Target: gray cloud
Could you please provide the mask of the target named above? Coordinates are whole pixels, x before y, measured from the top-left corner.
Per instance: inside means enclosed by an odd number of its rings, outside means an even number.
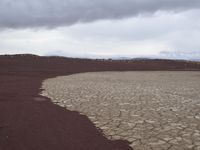
[[[54,28],[54,27],[70,25],[82,22],[88,22],[95,21],[101,19],[117,19],[129,17],[134,16],[145,13],[153,13],[160,10],[173,11],[180,11],[192,9],[200,8],[200,0],[0,0],[0,29],[9,28],[34,28],[41,27]]]

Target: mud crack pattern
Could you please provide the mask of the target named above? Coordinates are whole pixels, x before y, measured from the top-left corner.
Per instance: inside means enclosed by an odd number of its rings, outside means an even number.
[[[136,150],[200,150],[200,72],[99,72],[97,73],[85,73],[59,77],[45,80],[42,87],[44,90],[42,95],[49,97],[55,103],[70,110],[78,111],[82,114],[87,115],[94,124],[103,131],[103,132],[108,138],[113,140],[120,139],[131,141],[131,146]]]

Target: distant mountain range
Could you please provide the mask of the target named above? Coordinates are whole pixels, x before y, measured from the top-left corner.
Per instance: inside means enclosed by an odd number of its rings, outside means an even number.
[[[22,72],[25,71],[31,71],[32,73],[40,71],[41,72],[52,72],[50,73],[57,72],[80,72],[80,70],[84,72],[99,71],[138,71],[143,70],[147,71],[160,70],[170,70],[168,71],[182,70],[186,71],[193,70],[200,70],[200,62],[195,61],[181,60],[160,59],[146,58],[130,58],[124,57],[116,59],[92,59],[74,58],[70,58],[58,56],[40,56],[29,54],[22,54],[18,55],[0,55],[0,72],[4,70],[11,71],[11,72],[17,68]]]
[[[96,59],[103,60],[101,59],[108,60],[178,60],[178,61],[182,60],[185,61],[183,60],[190,61],[196,61],[200,62],[200,59],[174,59],[159,57],[134,57],[122,56],[124,57],[116,56],[108,57],[102,58],[104,57],[97,58],[93,57],[95,58],[89,57],[74,57],[76,56],[72,57],[73,56],[66,57],[68,56],[53,55],[41,56],[33,54],[15,54],[13,55],[0,55],[1,56],[8,56],[12,57],[17,56],[35,57],[51,57],[66,58],[82,59]]]
[[[159,57],[114,57],[109,59],[118,60],[154,60],[158,59],[163,60],[179,60],[194,61],[200,61],[200,59],[180,59],[176,58],[178,59],[174,59]]]
[[[191,59],[191,61],[196,61],[200,62],[200,59]]]

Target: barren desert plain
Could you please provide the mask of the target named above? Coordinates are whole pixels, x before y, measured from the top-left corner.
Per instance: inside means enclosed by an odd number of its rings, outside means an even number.
[[[200,88],[200,72],[170,72],[109,72],[85,73],[67,76],[64,76],[46,80],[43,85],[44,90],[42,95],[51,98],[54,103],[73,111],[77,111],[84,115],[88,116],[91,121],[99,128],[103,131],[107,138],[114,140],[120,139],[127,140],[132,143],[131,146],[136,150],[157,150],[161,149],[166,150],[200,149]]]
[[[0,56],[0,149],[5,150],[87,150],[129,150],[133,149],[138,150],[200,150],[200,96],[199,92],[200,84],[200,62],[169,60],[99,60],[77,59],[58,57],[41,57],[33,55],[10,55],[8,56]]]

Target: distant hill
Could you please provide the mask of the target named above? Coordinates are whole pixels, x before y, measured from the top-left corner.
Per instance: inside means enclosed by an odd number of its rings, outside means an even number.
[[[71,72],[94,71],[132,71],[136,70],[137,71],[141,70],[145,71],[156,70],[184,70],[188,71],[193,70],[200,70],[200,63],[195,61],[174,60],[160,59],[129,59],[118,60],[106,59],[82,59],[74,58],[58,57],[54,56],[50,57],[43,57],[35,55],[29,54],[23,54],[19,55],[0,55],[0,72],[4,70],[10,71],[14,71],[15,70],[23,72],[24,71],[28,72],[29,71],[34,71],[43,73],[47,72],[56,73],[61,72],[59,73]]]
[[[195,61],[200,62],[200,59],[191,59],[191,61]]]

